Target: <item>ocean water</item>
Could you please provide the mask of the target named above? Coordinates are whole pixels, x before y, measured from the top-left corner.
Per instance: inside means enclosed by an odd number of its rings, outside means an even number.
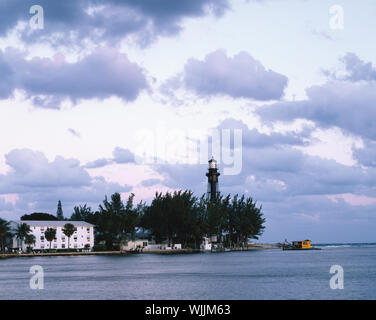
[[[13,258],[0,260],[0,299],[157,299],[232,299],[237,300],[260,299],[376,299],[376,244],[321,244],[322,250],[314,251],[304,251],[261,250],[253,251],[198,254],[170,255],[145,254],[121,256],[88,256]],[[30,280],[33,275],[28,272],[33,265],[42,266],[44,273],[44,290],[34,290],[30,288]],[[334,275],[329,272],[332,265],[340,265],[344,271],[344,289],[331,289],[329,284],[330,278]]]

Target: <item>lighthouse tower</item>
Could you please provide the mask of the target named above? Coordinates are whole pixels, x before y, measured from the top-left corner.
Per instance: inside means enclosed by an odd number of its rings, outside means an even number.
[[[214,200],[217,196],[219,192],[218,183],[218,177],[220,174],[218,171],[217,166],[217,162],[212,156],[212,159],[208,161],[209,165],[209,168],[207,173],[205,174],[208,178],[208,188],[207,193],[211,200]]]

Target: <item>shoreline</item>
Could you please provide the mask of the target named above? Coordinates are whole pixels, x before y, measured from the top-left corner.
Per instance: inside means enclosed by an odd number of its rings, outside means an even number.
[[[68,256],[89,255],[122,255],[127,254],[129,253],[118,251],[104,251],[102,252],[65,252],[37,253],[25,253],[17,254],[19,253],[5,254],[0,254],[0,259],[12,258],[19,257],[43,257],[64,256]]]
[[[259,244],[256,245],[250,245],[244,248],[227,248],[219,251],[205,251],[198,249],[184,249],[162,250],[152,250],[136,251],[109,251],[87,252],[68,252],[36,253],[22,253],[20,254],[16,253],[0,254],[0,259],[14,258],[19,257],[26,257],[30,258],[35,257],[43,257],[66,256],[77,256],[104,255],[122,255],[145,254],[164,254],[168,255],[175,254],[182,254],[205,253],[215,253],[224,252],[243,251],[262,250],[277,249],[281,249],[275,245]]]

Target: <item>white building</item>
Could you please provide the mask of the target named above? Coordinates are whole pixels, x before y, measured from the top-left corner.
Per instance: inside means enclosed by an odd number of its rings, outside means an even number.
[[[134,241],[126,241],[120,244],[120,250],[125,251],[127,251],[139,249],[143,249],[147,247],[148,247],[148,242],[150,242],[146,239],[138,239]]]
[[[76,230],[70,238],[69,241],[69,248],[76,249],[84,249],[91,250],[94,245],[94,225],[83,221],[12,221],[11,224],[13,231],[20,223],[25,223],[30,226],[31,232],[35,237],[35,244],[31,246],[33,250],[50,249],[50,242],[46,239],[44,234],[47,228],[51,228],[56,229],[56,234],[55,238],[51,243],[51,249],[68,249],[68,237],[63,233],[64,225],[69,223],[75,226]],[[22,242],[14,237],[13,240],[13,248],[20,248]],[[27,247],[23,241],[22,250],[25,251]]]
[[[205,237],[204,237],[202,242],[200,246],[200,249],[203,251],[211,251],[212,247],[212,245],[211,238]]]

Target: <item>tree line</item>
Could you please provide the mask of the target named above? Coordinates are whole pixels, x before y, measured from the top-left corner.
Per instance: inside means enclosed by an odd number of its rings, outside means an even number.
[[[44,213],[37,213],[22,216],[21,220],[50,220],[85,221],[95,225],[95,244],[104,243],[105,250],[113,250],[121,241],[134,240],[137,232],[147,231],[148,237],[153,237],[158,244],[166,240],[170,245],[181,243],[183,248],[199,248],[203,237],[216,237],[218,241],[228,248],[246,245],[249,238],[256,239],[263,233],[265,220],[263,217],[262,208],[250,197],[236,195],[218,196],[212,201],[205,196],[197,197],[189,190],[163,193],[157,192],[149,205],[144,202],[134,203],[134,196],[133,192],[124,202],[119,193],[112,194],[109,200],[106,196],[95,212],[87,204],[74,207],[74,211],[69,219],[63,219],[61,202],[59,201],[57,214],[58,218],[52,215],[48,216]],[[24,224],[20,224],[16,232],[16,237],[27,244],[34,243]],[[9,224],[4,220],[0,219],[0,242],[4,250],[4,238],[10,234]],[[46,240],[51,242],[56,237],[56,230],[52,229],[45,232]],[[71,226],[75,227],[67,222],[63,231],[70,239]]]
[[[164,194],[160,193],[156,194],[150,206],[146,207],[140,223],[141,226],[150,230],[156,238],[156,241],[167,240],[169,244],[180,243],[185,247],[198,248],[204,236],[210,237],[214,236],[227,247],[242,246],[247,244],[249,238],[257,239],[263,233],[265,220],[261,211],[262,207],[258,207],[255,201],[251,198],[236,195],[232,197],[229,195],[225,197],[221,195],[212,200],[208,199],[205,195],[199,198],[194,196],[192,192],[188,191],[176,191],[178,192]]]

